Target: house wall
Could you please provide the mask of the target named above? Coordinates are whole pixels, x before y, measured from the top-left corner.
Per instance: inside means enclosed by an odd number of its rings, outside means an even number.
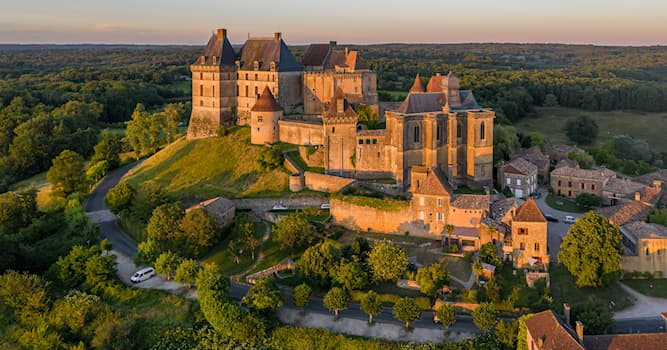
[[[529,266],[527,259],[528,257],[535,258],[539,258],[543,264],[549,264],[549,256],[547,253],[547,222],[527,222],[513,221],[511,226],[512,234],[512,256],[515,267],[520,268]],[[519,229],[527,229],[527,234],[519,234]],[[537,244],[539,249],[535,249]]]
[[[623,255],[621,265],[624,271],[634,271],[649,272],[655,275],[657,273],[661,273],[663,277],[667,277],[667,239],[663,238],[658,238],[654,239],[640,239],[636,248],[636,255],[630,256],[624,256]]]
[[[582,193],[588,193],[597,196],[598,198],[602,198],[602,190],[604,183],[602,180],[578,178],[570,176],[557,175],[552,172],[551,177],[551,186],[555,194],[571,198],[575,198]],[[582,190],[582,183],[584,188]]]

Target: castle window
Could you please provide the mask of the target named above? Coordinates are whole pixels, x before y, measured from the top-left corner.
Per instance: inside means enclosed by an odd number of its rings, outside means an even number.
[[[259,96],[258,89],[259,89],[256,85],[254,88],[255,94],[258,98]]]
[[[216,97],[215,96],[215,86],[212,86],[212,96]]]
[[[200,73],[200,80],[203,80],[203,73]]]
[[[581,183],[581,189],[585,189],[585,184],[583,183]]]
[[[558,186],[561,186],[562,185],[561,180],[558,180]]]
[[[240,74],[238,73],[236,73],[236,79],[238,80],[240,76]]]
[[[437,136],[437,141],[440,142],[442,138],[441,137],[441,126],[439,123],[437,126],[436,138]]]
[[[363,140],[361,139],[359,139],[359,143],[358,141],[359,145],[363,145]]]
[[[570,180],[568,183],[568,187],[572,187],[572,183]]]
[[[439,207],[442,207],[443,205],[443,200],[442,198],[438,198],[437,202]]]
[[[522,242],[520,244],[520,250],[524,251],[525,249],[525,244],[526,243]]]
[[[444,221],[444,214],[440,212],[438,213],[437,214],[437,220],[440,221]]]
[[[203,106],[203,100],[200,100],[200,106],[204,107]]]
[[[237,84],[236,89],[236,95],[238,98],[239,94],[239,88]]]
[[[258,116],[258,120],[257,118],[258,122],[263,122],[263,117],[262,116]]]
[[[275,82],[275,75],[272,75],[272,81]]]
[[[200,85],[200,96],[203,96],[204,94],[204,89],[203,85]]]
[[[370,142],[371,144],[370,139],[366,139],[365,142],[365,144],[370,144]]]
[[[462,125],[457,122],[457,138],[461,138],[462,136]]]
[[[380,158],[380,152],[377,152],[377,157]]]
[[[248,97],[249,95],[249,87],[247,86],[245,86],[245,96]]]
[[[373,144],[377,144],[377,139],[373,139],[372,142]]]
[[[651,254],[650,253],[649,248],[646,248],[646,252],[645,250],[647,256]]]
[[[334,134],[335,132],[335,127],[332,127],[332,132],[330,133]]]
[[[414,143],[419,143],[420,141],[420,129],[418,125],[416,126],[414,126]]]
[[[248,80],[248,75],[246,72],[245,76],[245,80]]]
[[[480,127],[480,140],[485,140],[485,123],[483,122],[481,122]]]
[[[253,80],[257,81],[258,79],[258,74],[255,74],[255,78],[254,76],[255,79]]]
[[[518,235],[528,235],[528,229],[526,228],[519,228],[518,231]]]
[[[591,190],[595,190],[595,184],[591,184]]]
[[[540,246],[539,243],[535,243],[534,245],[534,249],[535,251],[539,251]]]

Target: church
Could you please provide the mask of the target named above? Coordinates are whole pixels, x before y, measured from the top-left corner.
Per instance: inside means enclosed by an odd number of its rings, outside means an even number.
[[[214,136],[219,125],[248,125],[251,129],[251,143],[268,145],[279,142],[313,147],[322,154],[320,167],[329,175],[358,179],[393,179],[400,188],[407,191],[411,185],[410,175],[413,169],[430,169],[439,174],[452,187],[466,186],[476,189],[490,189],[492,185],[493,122],[495,115],[493,111],[480,107],[471,91],[460,89],[458,78],[451,71],[448,75],[435,74],[424,87],[418,75],[403,104],[395,110],[382,110],[378,104],[377,75],[356,51],[338,47],[336,42],[309,45],[301,62],[297,60],[279,33],[267,38],[249,38],[237,54],[228,39],[226,29],[218,29],[210,38],[201,55],[191,66],[192,78],[192,112],[188,133],[190,139]],[[384,128],[370,129],[359,121],[358,109],[362,106],[378,114]]]

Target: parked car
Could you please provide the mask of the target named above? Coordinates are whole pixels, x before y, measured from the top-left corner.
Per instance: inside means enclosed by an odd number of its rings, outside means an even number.
[[[542,194],[539,192],[537,192],[533,194],[533,198],[536,199],[537,199],[541,198]]]
[[[321,205],[320,208],[321,209],[328,209],[326,210],[330,209],[330,205],[329,203],[325,203]]]
[[[572,216],[565,216],[564,218],[564,222],[569,223],[571,224],[576,222],[576,218]]]
[[[288,210],[288,208],[279,203],[279,204],[274,205],[272,208],[272,210],[276,211],[283,210]]]
[[[545,214],[544,216],[547,221],[552,222],[559,222],[559,220],[554,216],[549,214]]]
[[[132,283],[139,283],[149,279],[154,276],[156,275],[155,271],[153,267],[148,267],[137,271],[130,279]]]

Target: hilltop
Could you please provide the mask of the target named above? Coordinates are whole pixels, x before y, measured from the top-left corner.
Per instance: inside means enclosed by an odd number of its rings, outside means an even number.
[[[227,136],[193,140],[179,139],[145,161],[126,176],[124,181],[136,186],[143,182],[153,181],[166,188],[169,198],[175,200],[195,199],[201,200],[219,196],[234,198],[253,196],[269,197],[281,194],[288,191],[288,174],[282,167],[265,173],[255,171],[254,164],[263,147],[250,145],[250,129],[235,127]]]

